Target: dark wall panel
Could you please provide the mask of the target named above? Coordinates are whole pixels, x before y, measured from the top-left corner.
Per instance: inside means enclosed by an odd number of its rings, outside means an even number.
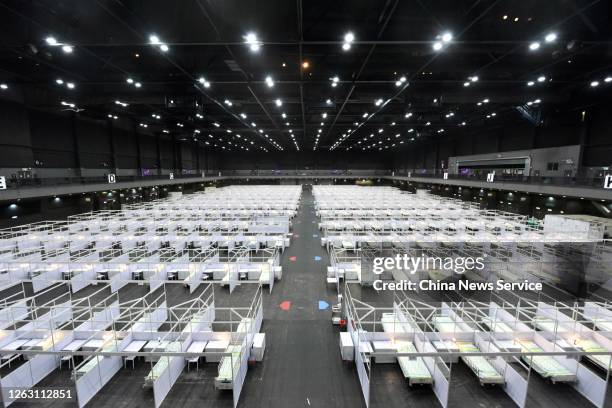
[[[76,132],[78,140],[81,162],[82,167],[93,168],[107,168],[111,166],[112,162],[111,145],[109,135],[109,129],[105,121],[81,120],[76,120]]]
[[[42,163],[42,167],[55,168],[73,168],[77,167],[71,114],[68,113],[60,115],[37,111],[29,111],[29,119],[34,159]]]
[[[0,167],[27,167],[33,165],[33,155],[31,145],[29,122],[27,113],[21,105],[15,103],[2,101],[0,104]]]
[[[115,143],[117,162],[117,167],[124,169],[138,169],[138,163],[136,139],[133,131],[121,129],[114,129],[113,135]]]

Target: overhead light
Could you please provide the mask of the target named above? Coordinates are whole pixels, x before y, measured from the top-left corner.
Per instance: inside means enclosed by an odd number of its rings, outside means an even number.
[[[244,37],[246,44],[250,46],[249,47],[251,51],[255,52],[259,51],[260,47],[261,47],[261,43],[258,39],[256,34],[252,32],[250,32]]]
[[[204,86],[205,88],[209,88],[210,86],[210,82],[207,81],[204,77],[200,77],[199,79],[198,77],[198,82]]]
[[[529,49],[533,51],[539,49],[540,47],[540,43],[538,42],[533,42],[529,45]]]
[[[265,79],[265,81],[268,87],[270,87],[270,88],[274,86],[274,82],[271,76],[267,76]]]
[[[64,84],[64,81],[61,79],[56,79],[55,83],[56,82],[59,86],[60,85]]]
[[[69,45],[63,45],[62,47],[62,51],[69,54],[73,52],[73,47]]]
[[[405,115],[405,118],[410,118],[413,114],[411,112],[407,112]]]
[[[604,82],[608,83],[612,82],[612,77],[609,76],[605,78],[604,81]]]
[[[377,106],[379,106],[383,103],[383,99],[378,99],[375,101],[375,105]]]
[[[557,38],[557,34],[555,33],[550,33],[545,36],[545,40],[547,43],[554,42]]]
[[[534,103],[537,104],[541,103],[541,99],[538,99],[534,100]]]
[[[227,99],[225,99],[224,102],[226,105],[231,107],[233,105],[231,101]]]
[[[490,102],[488,98],[486,98],[481,102],[485,103],[485,104]]]
[[[590,84],[591,87],[595,87],[599,86],[599,81],[592,81]]]
[[[449,32],[445,32],[447,33],[442,34],[441,38],[444,43],[446,43],[450,42],[453,38],[453,35]]]
[[[127,107],[128,105],[128,103],[125,103],[118,100],[117,101],[116,99],[115,104],[119,105],[123,107]]]
[[[466,87],[470,86],[471,83],[469,82],[464,82],[463,86]]]
[[[308,61],[303,61],[301,65],[303,69],[308,69],[309,67],[310,66]]]
[[[362,117],[365,118],[369,115],[368,114],[367,112],[363,114]]]
[[[281,107],[282,105],[283,104],[281,99],[277,99],[276,98],[275,103],[277,107]]]
[[[248,116],[244,113],[241,113],[240,116],[244,119],[248,118],[246,117]]]
[[[546,77],[544,76],[539,76],[537,79],[538,82],[544,82],[546,79]]]
[[[350,50],[351,46],[351,44],[349,43],[343,43],[342,48],[345,52],[346,51]]]
[[[442,49],[443,45],[441,42],[435,42],[432,47],[433,47],[433,50],[438,51]]]
[[[58,43],[57,40],[53,37],[52,36],[48,36],[45,40],[47,44],[51,46],[55,46],[59,44]]]
[[[127,78],[126,81],[127,83],[132,84],[134,83],[132,82],[134,82],[132,78]]]
[[[470,81],[473,82],[477,82],[479,79],[479,77],[477,76],[476,76],[469,77]]]
[[[344,41],[348,43],[352,43],[354,40],[354,34],[351,32],[347,32],[344,37]]]
[[[327,116],[327,113],[322,113],[322,117],[323,119],[327,118],[328,114]]]
[[[532,86],[536,83],[533,81],[529,81],[528,83],[527,81],[527,86]]]
[[[66,83],[67,88],[72,89],[76,88],[75,87],[75,84],[71,82],[67,82],[69,83]]]
[[[331,105],[332,104],[332,100],[331,99],[327,99],[326,102],[327,105]]]
[[[136,82],[135,84],[134,82],[134,86],[137,88],[140,88],[142,86],[140,82]]]
[[[4,83],[1,83],[0,85],[0,89],[5,90],[9,89],[8,88],[8,85]]]
[[[220,124],[216,122],[214,122],[213,125],[218,128],[219,126],[220,128]]]
[[[150,35],[149,40],[150,44],[157,45],[161,44],[159,39],[158,36],[154,35]]]
[[[169,49],[168,45],[164,44],[160,45],[160,50],[164,52],[167,52]]]

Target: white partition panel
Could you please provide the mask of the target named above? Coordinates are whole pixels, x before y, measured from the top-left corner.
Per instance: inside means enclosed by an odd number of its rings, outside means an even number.
[[[171,357],[161,357],[157,364],[165,364],[166,362],[161,359],[167,359],[167,365],[164,370],[158,373],[160,375],[154,380],[153,387],[155,407],[159,407],[163,402],[163,401],[182,372],[185,366],[185,358],[181,356],[175,356]],[[188,347],[191,343],[191,335],[185,341],[181,343],[180,351],[186,352]]]
[[[605,379],[600,378],[600,377],[585,366],[579,363],[576,374],[577,376],[577,382],[574,384],[574,388],[595,405],[599,408],[603,408],[605,404],[607,387]]]
[[[233,378],[233,385],[232,389],[233,393],[233,400],[234,408],[236,408],[238,404],[241,392],[244,382],[248,368],[248,360],[250,349],[247,344],[247,339],[245,339],[240,355],[240,363],[237,374],[236,372],[232,372]],[[232,360],[232,369],[235,367]]]
[[[120,302],[116,301],[106,308],[100,311],[95,313],[89,320],[84,322],[75,328],[75,334],[80,332],[97,331],[103,330],[109,326],[113,321],[114,319],[118,318],[120,314],[119,303]]]
[[[164,266],[162,265],[157,265],[153,274],[150,278],[149,280],[150,286],[150,292],[153,292],[158,288],[163,285],[163,283],[166,279],[166,271]]]
[[[434,393],[440,402],[443,408],[446,408],[448,405],[450,385],[450,381],[438,367],[439,364],[444,364],[440,358],[432,357],[422,357],[424,362],[433,378],[433,386]],[[432,344],[426,339],[421,336],[415,336],[415,346],[418,351],[423,353],[436,352],[436,351]]]
[[[79,273],[74,275],[71,279],[71,284],[72,292],[75,293],[84,288],[88,286],[94,281],[96,276],[96,272],[92,269],[85,270]]]
[[[128,281],[131,280],[131,272],[122,264],[118,273],[113,274],[110,278],[110,287],[112,292],[117,292],[123,287],[128,284]]]
[[[13,402],[9,397],[8,391],[12,388],[28,389],[34,386],[57,368],[59,364],[59,357],[55,355],[36,355],[25,363],[20,366],[9,374],[0,379],[0,384],[2,388],[2,395],[5,405],[8,406]],[[60,350],[72,341],[73,337],[72,334],[63,337],[58,335],[66,332],[55,332],[58,334],[55,338],[55,345],[54,350]]]
[[[27,316],[29,310],[28,305],[26,300],[21,300],[4,309],[0,310],[0,329],[11,325],[15,321],[20,320]]]
[[[89,370],[80,374],[76,382],[76,391],[79,408],[85,406],[95,395],[122,367],[122,356],[92,356],[97,363],[92,363]],[[132,340],[132,335],[128,334],[117,346],[117,350],[122,351]]]

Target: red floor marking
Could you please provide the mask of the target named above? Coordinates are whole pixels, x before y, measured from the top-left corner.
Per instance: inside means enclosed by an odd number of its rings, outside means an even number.
[[[281,309],[285,311],[289,311],[291,307],[291,302],[289,301],[284,301],[279,304],[280,309]]]
[[[293,262],[294,262],[298,259],[297,258],[296,256],[293,256],[289,257],[289,260]]]

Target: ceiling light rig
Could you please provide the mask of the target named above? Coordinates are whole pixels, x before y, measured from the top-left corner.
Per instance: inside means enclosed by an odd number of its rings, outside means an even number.
[[[64,86],[69,89],[75,89],[76,86],[74,82],[66,81],[60,78],[59,78],[55,80],[55,82],[57,85]]]
[[[545,44],[549,44],[555,42],[557,39],[557,34],[553,32],[549,32],[544,38],[544,42]],[[535,51],[541,48],[542,44],[540,41],[534,41],[530,43],[528,47],[530,51]]]
[[[206,88],[210,88],[211,85],[209,81],[207,81],[205,77],[202,76],[198,78],[198,82]]]
[[[5,83],[0,83],[0,89],[5,90],[9,89],[8,88],[8,85]]]
[[[345,52],[346,51],[350,50],[355,38],[353,33],[351,32],[349,32],[345,34],[344,38],[344,42],[342,46],[342,48]]]
[[[142,84],[139,82],[134,80],[133,78],[129,77],[126,80],[127,83],[135,87],[136,88],[141,88]]]
[[[606,76],[604,79],[600,80],[592,80],[589,85],[590,85],[591,88],[595,88],[599,86],[603,82],[604,84],[608,84],[612,83],[612,77],[610,76]]]
[[[453,37],[453,36],[450,32],[446,32],[442,34],[441,34],[436,37],[436,41],[433,43],[432,47],[434,51],[440,51],[452,41]]]
[[[58,42],[56,38],[52,36],[49,36],[45,38],[45,42],[50,46],[55,47],[61,47],[62,51],[66,54],[70,54],[74,51],[74,47],[71,45],[66,43],[62,43]]]
[[[529,101],[525,104],[529,106],[536,105],[537,105],[541,103],[541,99],[535,99],[537,100]]]
[[[67,106],[71,108],[75,108],[76,106],[75,104],[71,102],[62,101],[59,103],[63,106]]]
[[[154,46],[159,48],[162,52],[167,52],[170,50],[169,49],[168,45],[164,43],[160,40],[158,36],[153,34],[149,36],[149,43]]]
[[[258,38],[256,34],[252,32],[249,32],[243,37],[245,41],[246,44],[252,52],[257,52],[260,50],[262,43]]]
[[[399,87],[407,81],[405,80],[407,80],[405,76],[402,76],[395,82],[395,86],[398,87]]]
[[[336,87],[337,86],[339,82],[339,77],[337,76],[333,76],[335,77],[330,78],[331,84],[332,87]]]
[[[282,107],[283,103],[282,100],[277,98],[275,101],[275,105],[278,107]]]
[[[271,76],[267,76],[265,79],[266,85],[270,88],[274,87],[275,84],[273,78]]]

